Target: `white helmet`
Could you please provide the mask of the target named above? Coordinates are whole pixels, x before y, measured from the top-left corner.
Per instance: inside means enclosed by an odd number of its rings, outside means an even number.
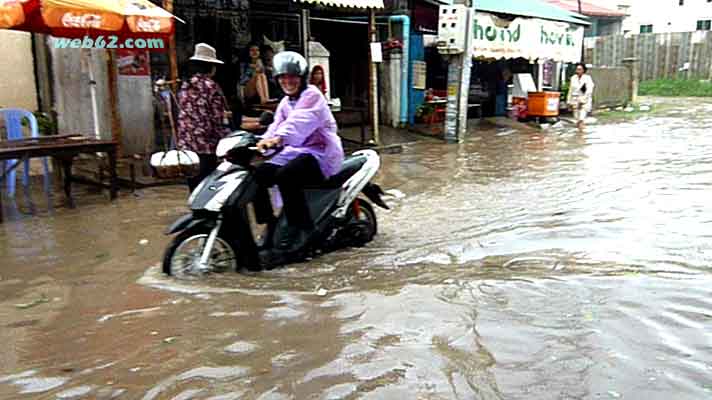
[[[294,75],[306,78],[308,71],[308,62],[303,56],[296,52],[290,51],[284,51],[275,55],[273,59],[273,74],[275,78],[285,74]]]

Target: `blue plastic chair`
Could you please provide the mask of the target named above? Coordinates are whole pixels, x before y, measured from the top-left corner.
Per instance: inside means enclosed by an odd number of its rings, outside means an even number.
[[[36,117],[29,111],[22,109],[5,108],[0,110],[0,116],[4,118],[7,135],[7,140],[16,140],[24,138],[22,123],[23,119],[27,119],[30,125],[31,137],[35,138],[39,137],[39,130]],[[17,167],[6,176],[8,192],[9,197],[14,197],[16,184],[16,175]],[[49,170],[47,158],[42,158],[44,170],[44,178],[45,190],[49,189]],[[22,182],[27,190],[29,183],[29,160],[24,161],[24,172]],[[11,168],[16,164],[20,162],[19,160],[9,160],[5,162],[6,170]]]

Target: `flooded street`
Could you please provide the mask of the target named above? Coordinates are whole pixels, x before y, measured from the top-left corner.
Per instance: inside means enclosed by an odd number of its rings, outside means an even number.
[[[484,124],[462,145],[422,142],[406,145],[402,153],[385,155],[379,183],[390,192],[391,211],[378,210],[380,235],[368,247],[328,254],[313,261],[259,274],[228,274],[197,281],[176,281],[161,275],[159,264],[168,239],[161,232],[185,210],[186,189],[179,187],[152,188],[133,194],[125,193],[112,205],[103,194],[78,192],[76,210],[58,209],[49,215],[40,200],[36,217],[10,214],[0,229],[0,399],[528,399],[712,399],[712,134],[712,101],[672,99],[654,106],[666,109],[634,121],[590,125],[584,135],[569,126],[548,131],[526,130]]]

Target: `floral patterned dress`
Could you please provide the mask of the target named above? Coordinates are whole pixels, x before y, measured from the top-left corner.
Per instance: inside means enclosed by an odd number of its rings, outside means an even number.
[[[199,154],[214,154],[219,140],[231,132],[229,128],[223,125],[224,113],[226,109],[226,101],[222,91],[217,83],[205,75],[196,73],[189,81],[183,83],[178,96],[178,103],[180,108],[177,131],[177,148],[183,150],[189,150]]]

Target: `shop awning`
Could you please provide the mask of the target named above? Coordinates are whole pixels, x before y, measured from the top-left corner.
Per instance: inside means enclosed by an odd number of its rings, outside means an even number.
[[[478,12],[482,11],[487,12],[504,14],[508,14],[516,16],[531,17],[554,21],[558,21],[582,25],[590,25],[586,21],[586,17],[569,11],[542,0],[476,0],[475,7]]]
[[[369,8],[380,9],[384,8],[383,0],[295,0],[295,1],[303,3],[341,8],[361,8],[365,9]]]
[[[524,58],[530,60],[549,60],[565,62],[578,62],[581,58],[584,34],[584,28],[566,22],[527,17],[518,17],[511,21],[501,19],[494,15],[477,11],[474,21],[473,53],[475,57],[494,59],[505,59]]]

